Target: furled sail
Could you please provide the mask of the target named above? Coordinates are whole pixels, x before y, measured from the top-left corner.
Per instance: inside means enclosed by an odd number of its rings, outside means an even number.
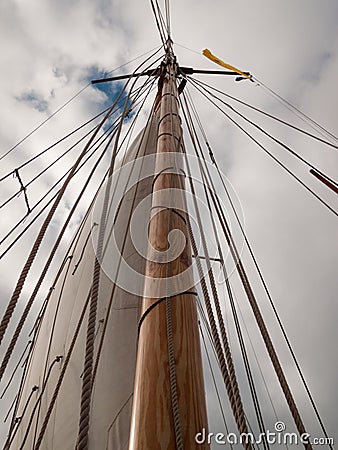
[[[95,239],[91,239],[99,227],[92,217],[93,204],[78,231],[78,235],[68,252],[68,257],[49,300],[42,318],[36,329],[33,348],[28,364],[23,384],[16,407],[15,418],[5,448],[12,449],[33,449],[41,436],[41,448],[56,449],[75,448],[78,437],[82,379],[85,355],[88,303],[92,282],[95,258]],[[122,450],[128,447],[137,343],[137,329],[141,304],[139,295],[127,292],[119,286],[118,275],[113,278],[101,268],[98,301],[97,318],[93,360],[94,374],[90,414],[89,440],[90,448]],[[156,152],[156,135],[158,124],[158,114],[152,113],[147,125],[139,134],[125,155],[122,164],[139,181],[123,196],[114,219],[115,240],[120,244],[121,258],[138,273],[144,273],[145,259],[134,247],[128,225],[131,215],[139,203],[152,192],[152,178],[142,176],[143,164],[134,164],[137,159]],[[129,183],[125,172],[119,183]]]

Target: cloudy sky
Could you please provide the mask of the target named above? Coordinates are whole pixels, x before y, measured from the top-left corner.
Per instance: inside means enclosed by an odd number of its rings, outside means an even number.
[[[303,371],[330,435],[336,433],[338,394],[338,365],[336,348],[337,292],[337,218],[219,114],[210,119],[210,105],[201,98],[196,98],[200,116],[220,167],[233,185],[242,205],[245,219],[245,228]],[[111,70],[160,45],[149,1],[99,0],[95,1],[9,0],[0,4],[1,87],[0,156],[13,146],[87,84],[93,75]],[[176,54],[181,65],[213,69],[218,68],[199,54],[206,46],[227,62],[251,73],[334,134],[338,135],[336,107],[338,100],[337,80],[338,72],[338,4],[334,0],[234,1],[171,0],[172,31]],[[107,98],[104,93],[89,87],[66,108],[0,162],[0,177],[104,108]],[[258,122],[321,170],[337,180],[338,151],[280,127],[249,112],[249,117]],[[321,436],[265,296],[245,251],[244,258],[262,309],[307,423]],[[231,79],[199,78],[303,128],[307,126],[279,103],[260,86],[248,82],[236,83]],[[5,308],[14,284],[29,249],[30,239],[21,241],[18,249],[1,259],[1,311]],[[337,211],[337,196],[306,173],[306,168],[279,148],[262,138],[272,151]],[[25,203],[22,195],[1,212],[1,237],[25,212]],[[1,186],[0,194],[2,202],[19,187],[18,180],[11,177]],[[32,203],[50,185],[51,179],[44,178],[28,192]],[[248,330],[254,327],[243,295],[239,294]],[[210,409],[214,422],[210,428],[219,426],[217,405],[211,404]],[[55,181],[62,172],[62,164],[49,176]],[[32,177],[32,168],[22,173],[24,181]],[[274,374],[265,375],[274,389]],[[259,355],[261,343],[258,338],[253,337]],[[34,281],[34,274],[27,282],[27,293]],[[51,162],[55,156],[46,156],[42,165]]]

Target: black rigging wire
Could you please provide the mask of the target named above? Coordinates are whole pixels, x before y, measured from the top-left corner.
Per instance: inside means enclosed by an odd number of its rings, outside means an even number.
[[[323,422],[308,385],[299,364],[279,315],[269,290],[265,281],[263,275],[246,234],[228,190],[223,179],[215,160],[215,166],[230,204],[233,211],[250,254],[256,268],[258,274],[275,316],[293,360],[304,387],[314,411],[321,428],[325,437],[328,439],[328,435]],[[189,100],[196,117],[207,146],[210,149],[206,135],[199,118],[196,109],[191,100]],[[204,162],[206,161],[202,152],[200,153]],[[207,166],[205,166],[209,176],[210,178],[210,174]],[[329,443],[329,448],[333,450],[331,445]]]
[[[229,436],[229,431],[226,420],[223,406],[221,400],[219,390],[217,386],[217,385],[213,368],[211,362],[207,346],[200,320],[199,322],[198,320],[198,324],[205,352],[207,359],[210,372],[212,377],[213,383],[217,398],[223,421],[227,433]],[[199,303],[198,301],[199,311],[201,308],[200,301]],[[233,449],[233,446],[230,442],[230,448]],[[204,326],[206,326],[205,323]]]
[[[51,168],[51,167],[62,159],[66,155],[79,145],[83,141],[94,131],[97,126],[96,125],[92,128],[84,135],[55,159],[47,166],[31,179],[24,187],[24,190]],[[8,198],[0,205],[0,209],[5,206],[19,194],[23,190],[22,188],[13,194]],[[53,147],[64,139],[63,137],[61,140],[49,147],[25,163],[20,166],[20,168],[24,166],[38,157]],[[91,121],[103,114],[109,110],[108,108],[91,120]],[[118,104],[115,109],[111,112],[111,117],[119,108]],[[97,142],[105,136],[103,134],[90,148]],[[118,117],[113,123],[114,126],[119,120]],[[14,172],[19,169],[16,169],[12,172],[11,172],[4,177],[6,177]],[[66,136],[68,137],[73,134],[73,132]],[[111,128],[110,126],[107,131]],[[82,126],[78,128],[79,130]],[[134,92],[137,93],[137,90]]]
[[[318,195],[310,188],[296,175],[281,162],[264,146],[247,131],[227,113],[218,105],[212,100],[208,97],[209,96],[193,83],[190,83],[218,109],[238,128],[245,134],[254,142],[266,153],[278,164],[287,172],[307,190],[328,209],[335,215],[338,216],[338,213],[327,203]]]
[[[336,142],[338,142],[338,137],[336,136],[303,112],[266,85],[256,77],[251,78],[258,84],[256,85],[261,87],[268,92],[276,99],[297,116],[304,122],[308,124],[311,128],[317,131],[320,135],[330,137]],[[179,43],[174,43],[177,45],[191,52],[201,55],[201,52],[192,49]]]
[[[98,114],[94,117],[78,127],[45,149],[20,165],[15,169],[9,172],[0,178],[0,182],[4,180],[10,176],[16,171],[14,170],[19,170],[26,166],[45,153],[74,134],[81,129],[108,111],[109,107],[103,111]]]
[[[236,311],[233,307],[233,297],[224,262],[223,254],[221,248],[210,202],[208,190],[215,189],[214,185],[210,186],[205,173],[205,168],[202,167],[200,153],[202,154],[202,149],[192,118],[188,105],[187,97],[185,93],[183,93],[184,105],[181,101],[182,108],[190,136],[191,141],[196,155],[198,159],[199,166],[203,181],[204,195],[206,199],[214,235],[216,239],[220,260],[225,279],[228,293],[238,336],[244,364],[255,411],[260,432],[264,436],[262,441],[264,449],[269,449],[268,442],[265,437],[265,427],[263,418],[259,403],[257,394],[244,342]],[[202,161],[206,162],[203,157]]]
[[[161,14],[159,14],[159,8],[157,0],[156,2],[156,6],[154,0],[150,0],[150,2],[153,12],[155,18],[156,24],[163,46],[164,47],[166,43],[166,41],[163,24],[163,18]]]
[[[9,251],[24,234],[27,230],[37,219],[43,212],[53,200],[57,195],[59,191],[57,191],[53,196],[25,228],[0,256],[0,260]],[[79,167],[76,171],[74,175],[79,171],[93,155],[103,143],[105,141],[109,138],[110,134],[116,131],[117,129],[115,122],[107,129],[106,134],[97,139],[88,150],[88,151],[103,138],[104,139],[93,151],[89,156]],[[31,209],[31,212],[41,203],[67,175],[71,171],[71,167],[47,192]],[[0,242],[1,246],[8,238],[18,227],[20,224],[24,222],[27,216],[24,216],[21,220],[16,223],[7,234]]]
[[[266,85],[256,77],[253,77],[254,81],[255,81],[276,98],[280,101],[291,111],[296,115],[301,118],[304,122],[309,124],[310,127],[317,130],[321,135],[325,134],[325,135],[330,137],[336,142],[338,142],[338,137],[333,134],[303,112],[289,102]],[[323,133],[319,132],[320,129]]]
[[[249,123],[253,126],[271,139],[283,148],[285,149],[305,164],[313,169],[318,173],[336,185],[338,184],[328,176],[321,171],[308,161],[297,153],[284,143],[279,140],[266,131],[261,127],[238,111],[231,105],[225,102],[207,89],[204,88],[205,92],[206,92],[214,98],[215,98],[244,120]],[[193,83],[194,81],[192,78],[191,80]],[[338,147],[334,146],[334,147],[338,148]]]
[[[248,103],[222,91],[209,84],[195,78],[187,77],[190,78],[196,83],[202,86],[207,87],[218,93],[239,103],[253,110],[282,124],[295,130],[316,140],[320,142],[333,148],[338,149],[338,145],[336,145],[330,142],[310,133],[305,130],[300,128],[273,115],[267,112]]]
[[[49,116],[36,127],[26,135],[17,143],[12,147],[3,155],[0,158],[0,162],[4,158],[22,143],[27,139],[36,131],[63,109],[73,100],[77,97],[86,89],[92,84],[90,82],[82,88],[74,95],[62,105],[53,113]],[[154,48],[131,60],[108,72],[110,74],[120,69],[121,68],[126,66],[155,50],[156,50],[153,56],[163,47],[161,45],[159,48],[157,47]]]

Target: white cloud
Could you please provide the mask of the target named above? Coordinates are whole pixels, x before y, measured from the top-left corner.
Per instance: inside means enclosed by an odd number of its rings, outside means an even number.
[[[217,160],[237,190],[245,212],[247,234],[253,246],[295,350],[331,434],[335,432],[335,406],[337,402],[337,361],[334,357],[336,336],[335,327],[337,289],[335,271],[337,260],[336,218],[279,168],[258,148],[229,124],[221,115],[214,115],[211,121],[209,104],[196,98],[205,128]],[[55,1],[50,0],[30,2],[17,0],[2,3],[0,7],[1,82],[0,99],[2,114],[0,125],[1,155],[85,85],[84,81],[91,67],[109,71],[159,44],[149,2],[111,1]],[[172,28],[174,41],[199,52],[206,47],[229,63],[251,72],[310,116],[337,135],[336,107],[338,100],[336,85],[338,69],[338,33],[337,29],[338,5],[332,0],[317,1],[311,0],[272,2],[265,0],[234,2],[219,0],[211,2],[189,0],[182,2],[175,0],[172,4]],[[1,162],[0,176],[81,123],[99,110],[102,95],[88,87],[83,95]],[[324,171],[337,179],[337,152],[264,121],[251,113],[247,115],[268,127],[289,145]],[[236,83],[227,78],[202,78],[210,83],[303,127],[301,123],[261,88],[248,82]],[[1,286],[5,303],[30,247],[30,240],[23,240],[20,252],[8,256],[2,264]],[[264,139],[268,146],[331,205],[337,205],[336,196],[305,173],[305,169],[282,150],[272,146]],[[251,266],[249,274],[260,297],[260,304],[273,328],[272,332],[292,379],[295,374],[275,323]],[[175,49],[181,65],[217,69],[210,61],[177,45]],[[22,195],[1,219],[1,227],[6,230],[26,211]],[[38,199],[48,186],[61,175],[64,166],[60,165],[49,178],[45,178],[28,193],[30,199]],[[6,198],[12,191],[18,180],[9,180],[1,192],[1,198]],[[240,300],[250,328],[252,319],[240,295]],[[269,364],[263,362],[269,382],[273,377]],[[296,382],[297,397],[305,404],[304,396]],[[33,174],[31,168],[22,173],[26,180]],[[44,163],[52,162],[55,152],[44,158]],[[308,423],[314,424],[313,416],[308,415]],[[35,281],[32,275],[26,291]],[[30,235],[31,239],[38,229],[36,225]],[[50,246],[53,236],[47,236]],[[256,336],[257,345],[262,345]]]

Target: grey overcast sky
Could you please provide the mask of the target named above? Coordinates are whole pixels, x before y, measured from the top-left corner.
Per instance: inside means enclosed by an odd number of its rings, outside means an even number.
[[[202,121],[220,167],[235,188],[244,211],[245,228],[299,361],[331,437],[337,433],[338,388],[337,331],[337,218],[220,115],[210,116],[210,106],[199,97],[197,103]],[[0,125],[0,157],[85,85],[93,74],[111,70],[160,45],[149,1],[91,0],[9,0],[0,3],[0,42],[1,52],[0,91],[1,118]],[[212,69],[219,68],[199,54],[205,47],[230,64],[249,71],[261,81],[337,136],[338,72],[338,3],[334,0],[264,0],[248,1],[212,0],[171,0],[172,35],[180,65]],[[0,177],[97,112],[107,99],[104,94],[90,87],[68,107],[0,162]],[[334,179],[338,178],[338,154],[336,150],[285,129],[255,115],[250,115],[317,167]],[[245,252],[243,257],[248,263],[248,271],[296,397],[306,421],[317,435],[321,435],[266,298]],[[308,127],[261,87],[249,82],[235,83],[232,79],[203,78],[206,82],[302,127]],[[4,310],[38,228],[37,224],[28,237],[13,251],[0,260],[0,311]],[[306,173],[306,168],[280,148],[263,139],[270,149],[326,201],[337,210],[337,196]],[[22,194],[9,206],[0,210],[1,238],[26,211]],[[7,198],[19,184],[12,176],[0,189],[1,202]],[[219,411],[213,402],[210,407],[211,430],[217,432],[220,426]],[[37,199],[51,181],[45,178],[28,192],[29,197]],[[39,259],[22,296],[24,303],[42,264]],[[239,294],[248,330],[255,329],[244,297]],[[272,390],[278,388],[269,364],[263,361],[262,366]],[[32,168],[23,172],[24,182],[32,177]],[[63,170],[59,166],[51,177],[56,180]],[[280,404],[280,418],[287,415],[285,407]],[[261,343],[258,338],[253,337],[259,355]],[[5,400],[1,415],[7,410],[9,400]],[[42,164],[47,164],[54,157],[48,156]],[[36,165],[34,170],[41,170],[42,166]]]

